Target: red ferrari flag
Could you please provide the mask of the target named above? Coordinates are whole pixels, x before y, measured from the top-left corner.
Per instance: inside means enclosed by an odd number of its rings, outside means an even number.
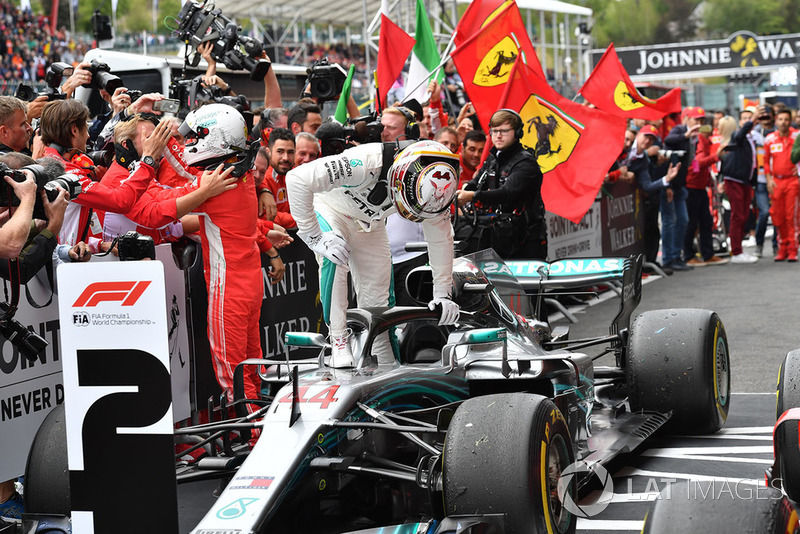
[[[482,26],[478,32],[464,42],[453,51],[451,56],[462,79],[467,93],[477,112],[480,123],[487,129],[490,117],[498,108],[513,65],[518,58],[544,79],[544,75],[540,63],[528,36],[516,3],[511,2],[506,4],[502,11],[494,15],[492,20]]]
[[[515,3],[514,0],[473,0],[468,6],[465,12],[459,21],[456,27],[454,41],[455,46],[459,46],[471,37],[478,33],[482,27],[488,24],[496,17],[507,9],[510,5]]]
[[[386,95],[399,75],[416,41],[388,17],[388,7],[385,0],[383,0],[381,11],[381,26],[379,40],[379,49],[377,63],[377,79],[380,102],[383,107],[387,107]]]
[[[523,145],[533,149],[544,177],[542,195],[546,209],[577,224],[592,205],[607,172],[622,149],[626,124],[625,119],[574,102],[561,96],[550,87],[543,78],[518,60],[513,67],[500,107],[517,111],[523,119]]]
[[[628,118],[637,118],[647,120],[659,120],[669,113],[681,112],[681,88],[675,88],[656,100],[645,97],[638,92],[619,59],[612,42],[580,90],[580,94],[588,101],[600,109],[612,114]]]

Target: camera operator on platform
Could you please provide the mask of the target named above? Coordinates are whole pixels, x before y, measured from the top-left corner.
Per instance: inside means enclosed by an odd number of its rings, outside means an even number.
[[[545,219],[545,209],[541,194],[543,176],[535,158],[520,142],[523,136],[523,123],[519,114],[513,110],[501,109],[493,114],[489,124],[491,140],[493,147],[483,165],[457,195],[458,206],[462,207],[469,202],[478,203],[496,213],[508,214],[512,227],[511,231],[503,231],[499,237],[493,230],[492,246],[503,258],[547,259],[547,237]],[[509,240],[501,245],[495,237]]]

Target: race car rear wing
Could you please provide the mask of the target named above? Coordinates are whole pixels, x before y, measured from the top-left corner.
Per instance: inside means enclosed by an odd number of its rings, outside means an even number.
[[[620,308],[610,327],[610,334],[615,335],[627,329],[632,315],[641,300],[643,255],[624,258],[582,258],[564,259],[551,262],[536,260],[509,260],[505,262],[522,287],[529,293],[541,296],[547,293],[551,294],[563,291],[589,287],[615,281],[622,282]]]

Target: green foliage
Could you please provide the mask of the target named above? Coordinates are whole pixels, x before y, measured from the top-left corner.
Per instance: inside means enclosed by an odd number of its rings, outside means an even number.
[[[759,0],[755,2],[748,0],[706,0],[705,11],[706,26],[710,36],[715,37],[725,37],[739,30],[748,30],[758,35],[782,33],[789,33],[797,30],[796,25],[797,16],[796,11],[798,2],[783,0]],[[794,11],[788,12],[789,4],[794,4]],[[790,28],[789,23],[794,20],[794,28]]]
[[[597,1],[591,6],[595,11],[595,22],[593,33],[597,47],[605,47],[612,41],[616,47],[635,45],[652,44],[656,42],[656,30],[661,20],[660,10],[662,6],[660,0],[621,0],[617,1]]]

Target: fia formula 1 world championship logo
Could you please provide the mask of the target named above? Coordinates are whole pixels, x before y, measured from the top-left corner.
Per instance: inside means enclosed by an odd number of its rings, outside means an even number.
[[[557,485],[558,496],[565,508],[577,517],[586,518],[595,516],[600,513],[611,503],[614,494],[613,479],[601,464],[597,463],[591,466],[584,461],[578,461],[567,466],[562,473]],[[573,479],[576,475],[579,479],[588,476],[594,476],[602,486],[602,490],[599,496],[587,502],[575,503],[570,491]]]

